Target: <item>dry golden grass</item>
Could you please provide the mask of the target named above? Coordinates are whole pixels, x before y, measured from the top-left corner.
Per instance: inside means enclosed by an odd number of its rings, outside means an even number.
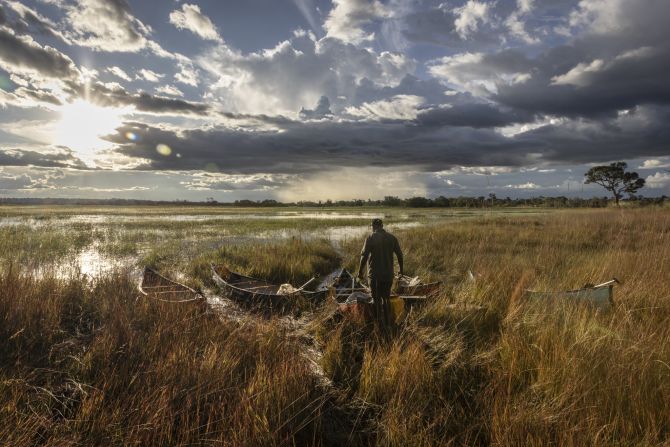
[[[325,386],[303,355],[301,343],[273,319],[246,325],[201,314],[195,309],[161,305],[138,297],[135,286],[123,271],[91,282],[33,277],[4,264],[0,277],[0,444],[7,445],[566,445],[668,445],[670,439],[670,211],[657,209],[565,211],[544,216],[479,218],[398,232],[406,255],[408,272],[448,280],[440,297],[422,308],[414,309],[396,338],[378,341],[372,329],[354,321],[329,319],[329,307],[315,317],[313,327],[324,353],[320,363],[333,386]],[[227,259],[248,272],[296,279],[308,274],[310,269],[329,267],[334,255],[322,242],[297,241],[274,245],[273,254],[235,249],[207,254],[191,263],[193,276],[210,260]],[[616,307],[604,313],[582,307],[526,302],[523,289],[568,289],[613,278],[623,281],[615,290]],[[344,245],[344,259],[354,262],[361,240]],[[475,273],[475,282],[465,279],[468,269]]]
[[[451,277],[442,296],[415,314],[402,335],[389,345],[370,347],[364,351],[360,375],[353,385],[361,397],[382,406],[378,442],[384,445],[478,444],[513,445],[665,445],[670,439],[670,214],[665,210],[592,210],[529,218],[493,218],[400,233],[410,270],[433,278]],[[545,303],[527,303],[522,294],[525,288],[570,289],[616,277],[623,283],[615,289],[616,306],[608,312],[596,312],[581,306],[549,306]],[[464,279],[468,269],[477,274],[474,283]],[[486,311],[471,306],[484,304]]]

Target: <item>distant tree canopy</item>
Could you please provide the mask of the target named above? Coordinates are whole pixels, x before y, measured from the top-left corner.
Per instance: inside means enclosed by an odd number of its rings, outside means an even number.
[[[588,198],[557,196],[550,197],[542,196],[526,198],[499,198],[494,193],[487,196],[471,197],[464,196],[450,197],[439,196],[434,198],[414,197],[405,199],[393,196],[388,196],[381,200],[375,200],[369,199],[339,200],[284,202],[279,202],[273,199],[257,200],[242,199],[231,202],[219,202],[210,197],[203,201],[188,201],[184,200],[160,201],[133,199],[76,199],[54,198],[8,198],[0,197],[0,205],[86,205],[139,206],[163,206],[254,207],[296,207],[323,208],[346,207],[392,207],[415,208],[472,208],[531,207],[554,208],[600,208],[607,207],[609,200],[605,196]],[[662,205],[670,203],[670,198],[666,196],[654,197],[631,196],[629,200],[637,206],[645,206]]]
[[[640,178],[637,172],[626,172],[627,164],[624,162],[616,162],[609,165],[597,166],[590,168],[585,175],[587,184],[594,183],[602,186],[613,194],[617,206],[619,206],[619,200],[623,197],[623,193],[627,193],[632,196],[645,185],[645,180]]]

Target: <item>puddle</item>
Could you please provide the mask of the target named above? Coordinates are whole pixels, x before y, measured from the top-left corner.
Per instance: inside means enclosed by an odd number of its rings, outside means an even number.
[[[59,278],[68,278],[82,275],[91,278],[95,278],[119,270],[129,270],[133,269],[136,258],[132,256],[113,256],[107,255],[99,251],[94,244],[74,254],[61,259],[53,263],[48,263],[36,266],[32,268],[33,273],[38,277],[53,276]]]

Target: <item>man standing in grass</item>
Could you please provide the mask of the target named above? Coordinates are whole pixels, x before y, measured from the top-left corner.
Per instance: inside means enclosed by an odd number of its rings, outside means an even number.
[[[364,266],[368,263],[368,277],[374,303],[374,313],[378,323],[384,331],[392,327],[394,323],[390,305],[390,295],[393,279],[394,270],[393,253],[398,259],[400,276],[403,274],[403,255],[397,238],[383,229],[383,221],[377,218],[372,221],[372,234],[367,237],[362,250],[358,272],[358,276],[362,278]]]

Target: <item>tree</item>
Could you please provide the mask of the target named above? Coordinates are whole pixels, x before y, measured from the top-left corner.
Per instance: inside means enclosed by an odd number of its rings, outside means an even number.
[[[585,175],[586,179],[585,184],[595,183],[602,186],[613,194],[615,199],[616,205],[619,206],[619,200],[623,197],[623,193],[634,194],[645,185],[645,180],[640,178],[636,172],[626,172],[627,164],[624,162],[616,162],[609,165],[597,166],[590,168]]]

